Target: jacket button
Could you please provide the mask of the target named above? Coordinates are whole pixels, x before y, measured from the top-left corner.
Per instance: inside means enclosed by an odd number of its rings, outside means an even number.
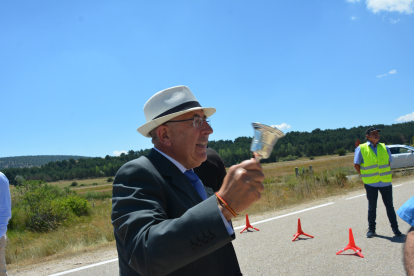
[[[217,238],[213,235],[210,235],[209,237],[210,241],[213,241]]]
[[[198,241],[197,246],[201,248],[202,247],[204,246],[203,242],[199,242]]]
[[[207,238],[206,237],[203,241],[205,245],[206,243],[206,245],[210,243],[210,240]]]
[[[192,250],[197,250],[198,248],[198,246],[196,245],[192,245]]]

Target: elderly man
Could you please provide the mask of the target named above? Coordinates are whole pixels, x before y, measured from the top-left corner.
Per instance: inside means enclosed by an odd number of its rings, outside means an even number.
[[[392,161],[392,156],[388,147],[386,147],[384,143],[379,143],[380,138],[378,133],[382,130],[371,127],[365,131],[367,143],[362,144],[355,149],[354,166],[355,170],[360,174],[365,185],[367,200],[368,198],[368,224],[367,237],[372,239],[376,234],[376,213],[378,194],[380,192],[386,209],[388,218],[393,232],[396,236],[401,236],[402,234],[399,230],[397,222],[396,215],[393,204],[392,189],[392,173],[390,168],[390,164]]]
[[[204,187],[192,169],[199,166],[206,158],[206,148],[209,136],[213,132],[208,119],[216,109],[202,107],[187,86],[178,86],[158,92],[149,99],[144,107],[146,123],[137,129],[145,137],[151,137],[154,147],[147,156],[126,163],[116,174],[113,187],[113,202],[112,219],[119,259],[120,275],[241,275],[239,265],[231,242],[235,237],[231,224],[231,219],[260,199],[261,193],[264,189],[262,182],[264,178],[260,164],[252,158],[230,168],[221,188],[216,194],[209,188]]]

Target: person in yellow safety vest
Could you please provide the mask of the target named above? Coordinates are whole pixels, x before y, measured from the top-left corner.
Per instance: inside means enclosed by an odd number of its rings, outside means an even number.
[[[385,206],[388,218],[395,236],[401,236],[402,234],[399,230],[396,215],[393,204],[392,189],[392,173],[390,168],[390,164],[392,161],[392,156],[388,147],[384,144],[379,142],[380,138],[378,133],[382,130],[371,127],[365,131],[367,142],[358,146],[355,151],[354,164],[355,169],[360,175],[365,185],[367,200],[368,198],[368,224],[367,237],[372,239],[376,234],[376,213],[378,194],[380,192]]]

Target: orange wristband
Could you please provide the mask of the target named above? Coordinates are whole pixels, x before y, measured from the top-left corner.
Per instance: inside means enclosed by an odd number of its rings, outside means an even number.
[[[237,217],[237,215],[231,208],[218,194],[219,193],[215,193],[219,201],[231,212],[234,217]]]

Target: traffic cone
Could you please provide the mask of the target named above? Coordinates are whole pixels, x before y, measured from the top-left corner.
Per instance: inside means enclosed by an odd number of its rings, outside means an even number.
[[[249,221],[248,214],[246,214],[246,225],[240,233],[241,233],[249,228],[252,228],[258,231],[260,231],[260,230],[252,226]]]
[[[349,243],[345,248],[335,254],[337,255],[349,249],[350,249],[354,250],[356,254],[362,258],[364,258],[364,257],[361,253],[362,249],[356,246],[355,243],[352,230],[350,227],[349,232]]]
[[[314,238],[314,237],[310,235],[303,232],[301,226],[300,217],[298,220],[298,228],[297,233],[292,237],[295,237],[291,240],[294,241],[300,236],[298,235],[304,235],[309,237]]]

